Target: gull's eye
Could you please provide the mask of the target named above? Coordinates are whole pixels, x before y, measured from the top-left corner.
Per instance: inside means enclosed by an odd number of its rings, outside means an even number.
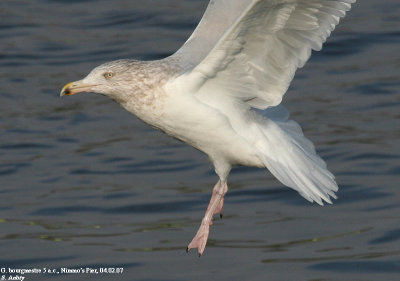
[[[105,73],[104,74],[103,76],[107,79],[109,79],[113,77],[114,75],[114,73],[110,71],[109,71]]]

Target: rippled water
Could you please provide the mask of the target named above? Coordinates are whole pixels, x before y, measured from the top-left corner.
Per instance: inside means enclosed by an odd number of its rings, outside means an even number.
[[[300,123],[336,176],[341,189],[335,205],[322,207],[308,203],[295,192],[284,187],[265,170],[238,167],[231,173],[224,218],[215,220],[206,252],[199,260],[193,252],[186,254],[185,247],[195,233],[209,199],[211,188],[217,179],[206,157],[193,149],[143,124],[110,100],[98,95],[86,94],[60,99],[57,94],[65,83],[81,78],[97,64],[119,58],[156,59],[170,54],[184,42],[199,20],[208,1],[175,0],[99,1],[37,1],[3,0],[0,4],[0,135],[0,267],[21,268],[37,268],[124,267],[123,275],[31,275],[24,275],[30,280],[303,280],[311,281],[350,280],[399,280],[400,272],[400,132],[400,5],[397,0],[378,1],[360,0],[333,34],[322,52],[315,53],[305,68],[299,71],[284,101],[294,119]]]

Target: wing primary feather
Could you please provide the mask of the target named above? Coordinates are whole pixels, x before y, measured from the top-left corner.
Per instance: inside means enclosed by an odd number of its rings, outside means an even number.
[[[226,95],[252,107],[263,109],[278,105],[289,86],[297,68],[303,67],[311,55],[312,50],[318,51],[339,22],[355,1],[351,0],[244,0],[213,0],[210,4],[201,22],[193,34],[176,55],[185,57],[186,64],[183,69],[186,79],[193,81],[187,84],[192,86],[191,92],[195,93],[200,98],[205,89],[214,89],[215,94]],[[209,31],[215,22],[217,38],[214,33]],[[223,86],[231,84],[229,94]],[[221,14],[221,23],[220,25],[216,8]]]

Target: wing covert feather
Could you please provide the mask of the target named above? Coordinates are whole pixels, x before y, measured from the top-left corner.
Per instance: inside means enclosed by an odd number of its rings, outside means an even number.
[[[229,28],[241,14],[247,5],[255,0],[211,0],[208,5],[206,10],[201,20],[192,34],[184,44],[176,53],[185,58],[185,62],[192,67],[198,65],[209,53],[215,46],[220,39]]]
[[[202,91],[213,89],[216,93],[232,97],[252,107],[262,109],[279,104],[288,88],[297,68],[302,67],[310,57],[312,50],[320,50],[323,44],[340,20],[351,7],[355,0],[254,0],[250,1],[212,0],[202,20],[194,33],[185,44],[177,53],[190,61],[185,72],[192,81],[196,81],[194,90],[200,98]],[[200,55],[195,53],[203,50]]]

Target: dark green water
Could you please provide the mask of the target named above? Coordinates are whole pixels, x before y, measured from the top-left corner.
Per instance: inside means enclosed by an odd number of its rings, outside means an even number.
[[[157,59],[173,53],[188,37],[201,17],[207,1],[180,0],[102,1],[38,1],[2,0],[0,4],[0,220],[0,268],[98,268],[107,267],[124,268],[123,274],[25,274],[26,280],[141,280],[145,281],[178,280],[230,280],[385,281],[400,280],[400,22],[400,5],[397,0],[363,0],[356,4],[329,39],[322,52],[315,53],[305,68],[299,70],[284,100],[294,119],[301,124],[307,136],[312,139],[339,183],[339,199],[331,206],[320,207],[307,202],[295,192],[283,186],[264,169],[235,168],[230,175],[230,190],[226,197],[225,218],[215,220],[205,254],[199,260],[194,252],[187,255],[184,250],[196,231],[209,200],[211,189],[217,179],[206,157],[193,149],[143,124],[110,100],[96,94],[83,94],[61,99],[57,96],[63,84],[81,78],[100,63],[119,58]]]

